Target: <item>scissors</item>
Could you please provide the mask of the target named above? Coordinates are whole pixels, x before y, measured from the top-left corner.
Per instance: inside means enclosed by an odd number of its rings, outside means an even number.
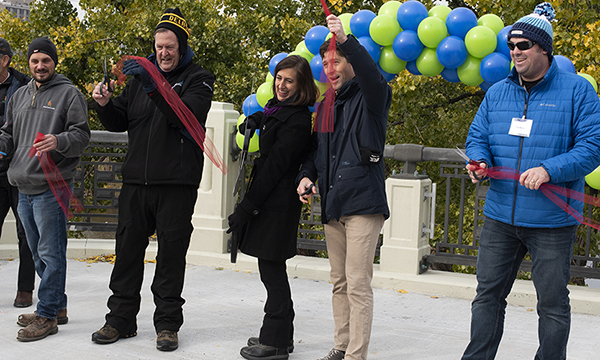
[[[464,151],[462,150],[457,146],[455,150],[461,157],[462,158],[471,165],[477,166],[478,167],[480,166],[479,163],[474,160],[471,159],[467,156],[466,155]]]
[[[99,93],[100,91],[100,95],[102,95],[103,87],[106,84],[108,91],[112,93],[115,90],[110,88],[110,78],[107,71],[106,57],[104,57],[103,64],[103,69],[104,75],[103,80],[100,86]]]

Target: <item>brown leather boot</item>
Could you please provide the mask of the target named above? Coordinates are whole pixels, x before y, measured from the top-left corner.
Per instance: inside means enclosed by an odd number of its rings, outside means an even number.
[[[21,291],[17,291],[17,293],[16,297],[14,301],[14,307],[22,308],[31,306],[32,304],[32,292]]]
[[[49,319],[41,316],[37,316],[33,322],[23,329],[19,330],[17,337],[18,341],[26,342],[39,340],[58,332],[57,319]]]
[[[24,314],[19,315],[18,319],[17,324],[23,327],[25,327],[29,325],[35,321],[37,314],[36,310],[32,313]],[[59,325],[63,325],[67,323],[68,321],[67,313],[67,309],[66,308],[58,311],[57,318],[56,318],[58,326]]]

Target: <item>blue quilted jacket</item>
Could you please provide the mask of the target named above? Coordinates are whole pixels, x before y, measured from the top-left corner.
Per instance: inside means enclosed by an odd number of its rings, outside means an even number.
[[[490,166],[506,166],[523,172],[530,168],[542,166],[550,176],[550,183],[584,192],[584,177],[600,165],[600,101],[590,83],[582,77],[559,69],[554,60],[543,79],[529,93],[521,86],[515,68],[508,78],[492,86],[487,93],[470,128],[467,140],[467,154],[470,158],[485,162]],[[513,180],[497,180],[491,179],[484,209],[484,216],[515,226],[542,228],[555,228],[578,224],[577,220],[558,207],[539,190],[530,190]],[[524,117],[533,121],[530,137],[519,137],[508,134],[512,119]],[[567,200],[580,213],[583,209],[583,202]]]

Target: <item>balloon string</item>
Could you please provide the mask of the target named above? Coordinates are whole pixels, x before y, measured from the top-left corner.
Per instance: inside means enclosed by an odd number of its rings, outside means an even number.
[[[72,192],[62,176],[58,168],[47,152],[39,152],[33,145],[30,149],[28,154],[30,158],[37,156],[50,188],[68,220],[74,217],[73,213],[69,210],[69,202],[78,214],[83,211],[83,206],[77,197]],[[44,134],[38,132],[34,141],[36,143],[44,139]]]
[[[583,202],[588,205],[597,207],[600,206],[600,199],[596,197],[574,190],[565,187],[547,183],[543,183],[539,188],[545,196],[560,208],[576,219],[583,225],[587,225],[600,231],[600,222],[597,221],[584,216],[576,210],[561,197]],[[521,175],[514,169],[502,166],[487,168],[487,176],[494,179],[501,180],[513,180],[518,181]]]

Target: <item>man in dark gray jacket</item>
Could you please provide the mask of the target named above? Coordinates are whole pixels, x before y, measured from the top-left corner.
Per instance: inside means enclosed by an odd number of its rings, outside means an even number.
[[[17,288],[17,295],[14,302],[14,307],[27,307],[32,305],[32,295],[34,287],[35,277],[35,268],[31,252],[28,246],[24,229],[18,215],[17,209],[18,203],[18,188],[9,184],[7,176],[7,170],[9,165],[10,159],[2,159],[0,162],[0,228],[9,210],[12,209],[16,222],[19,253],[19,264]],[[5,39],[0,37],[0,126],[5,123],[5,118],[6,106],[13,94],[21,87],[27,84],[32,79],[28,76],[23,74],[11,67],[9,67],[13,53],[9,44]]]
[[[19,315],[18,324],[26,327],[18,332],[17,339],[21,341],[39,340],[58,332],[58,322],[65,323],[67,299],[65,292],[66,272],[66,251],[67,243],[66,222],[67,218],[62,206],[68,207],[73,185],[73,180],[81,155],[89,143],[90,132],[87,120],[87,103],[82,93],[64,76],[55,73],[58,58],[55,45],[47,38],[43,37],[32,41],[28,48],[28,60],[33,81],[16,92],[8,104],[6,115],[6,123],[0,130],[0,152],[13,157],[8,172],[8,181],[19,189],[18,213],[25,229],[28,243],[34,258],[36,270],[41,279],[38,290],[38,301],[36,313]],[[53,174],[60,172],[69,189],[52,188],[40,163],[49,157],[55,165]]]

